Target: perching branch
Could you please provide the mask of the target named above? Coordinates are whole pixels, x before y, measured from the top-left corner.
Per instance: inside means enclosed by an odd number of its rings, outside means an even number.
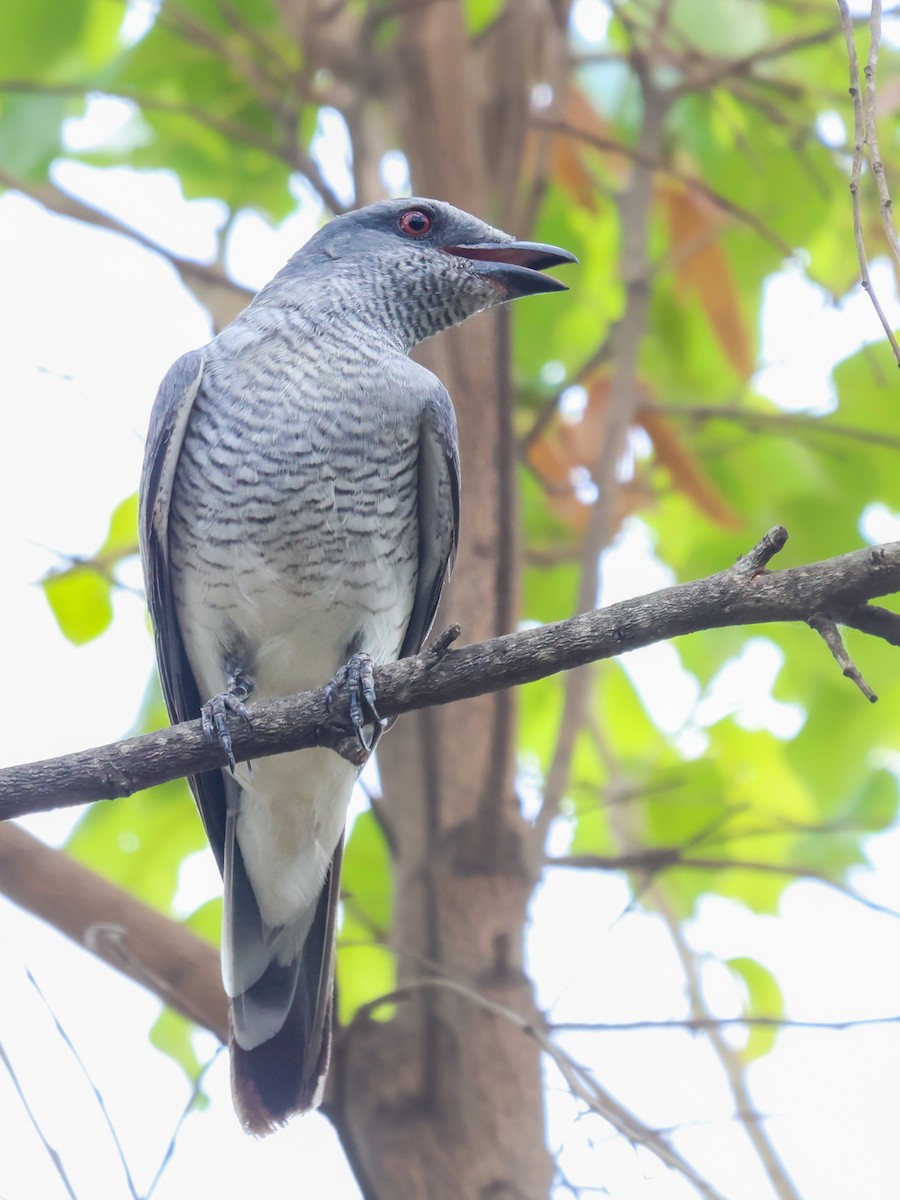
[[[675,586],[536,629],[531,629],[453,650],[447,647],[459,630],[452,630],[422,655],[376,669],[379,710],[385,718],[526,683],[660,641],[708,629],[749,624],[808,620],[819,612],[836,622],[867,628],[868,601],[900,591],[900,542],[890,543],[800,567],[769,573],[764,566],[788,539],[785,529],[775,526],[752,551],[732,567],[701,580]],[[0,770],[0,819],[125,795],[179,777],[225,766],[225,754],[219,745],[205,740],[199,720],[95,749]],[[251,707],[253,726],[249,730],[235,717],[231,726],[236,759],[243,761],[316,745],[345,751],[351,729],[328,709],[323,689]],[[869,623],[873,634],[884,624],[893,633],[893,623],[883,619]]]

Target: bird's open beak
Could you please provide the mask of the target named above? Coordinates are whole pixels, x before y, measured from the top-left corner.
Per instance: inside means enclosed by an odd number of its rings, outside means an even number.
[[[577,263],[577,258],[569,252],[554,246],[522,241],[505,242],[442,247],[445,252],[471,261],[476,271],[504,290],[507,299],[552,291],[567,290],[567,285],[554,278],[540,273],[546,269],[568,263]]]

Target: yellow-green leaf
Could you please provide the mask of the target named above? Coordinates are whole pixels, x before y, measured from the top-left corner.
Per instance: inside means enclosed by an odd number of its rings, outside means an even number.
[[[726,960],[726,965],[743,985],[746,997],[744,1015],[779,1019],[783,1014],[783,998],[780,986],[772,973],[757,960],[747,957],[737,957]],[[750,1026],[747,1041],[741,1055],[745,1062],[750,1062],[768,1053],[774,1044],[778,1031],[775,1025]]]

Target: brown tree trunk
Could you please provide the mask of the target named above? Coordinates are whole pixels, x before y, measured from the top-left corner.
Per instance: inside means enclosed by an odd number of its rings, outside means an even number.
[[[336,1050],[329,1108],[366,1197],[479,1200],[547,1196],[554,1166],[545,1145],[540,1050],[521,1031],[453,992],[423,987],[401,1002],[390,1023],[360,1017],[343,1033]],[[380,808],[394,856],[395,908],[392,936],[401,986],[431,973],[456,981],[531,1019],[535,999],[522,962],[527,906],[536,881],[528,868],[527,830],[514,794],[514,703],[508,691],[409,717],[385,740],[379,754],[385,796]],[[393,80],[390,102],[403,136],[415,193],[445,198],[502,225],[508,221],[517,190],[531,87],[539,78],[540,57],[552,38],[557,62],[564,30],[547,3],[520,0],[491,34],[473,48],[458,3],[420,5],[401,24],[388,77]],[[453,397],[459,418],[462,467],[462,524],[459,560],[438,619],[460,621],[467,641],[507,632],[515,624],[517,579],[515,465],[506,313],[478,318],[422,348],[421,359],[442,378]]]

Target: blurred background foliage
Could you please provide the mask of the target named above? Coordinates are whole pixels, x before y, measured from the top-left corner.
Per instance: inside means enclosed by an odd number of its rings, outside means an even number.
[[[521,620],[547,623],[572,614],[584,572],[583,539],[595,501],[618,347],[628,320],[629,252],[620,197],[638,166],[652,169],[652,198],[644,248],[650,268],[632,286],[646,290],[647,314],[633,383],[635,400],[626,451],[619,459],[614,535],[641,544],[661,579],[687,580],[725,568],[777,522],[793,535],[776,567],[830,557],[863,545],[872,512],[900,512],[895,366],[872,318],[872,340],[834,368],[826,396],[815,382],[775,401],[759,389],[760,328],[773,275],[791,272],[836,306],[858,286],[848,184],[852,147],[847,58],[834,0],[623,0],[603,8],[592,39],[574,18],[569,29],[564,94],[535,77],[514,214],[484,213],[519,234],[568,247],[581,259],[564,303],[520,305],[513,317],[512,356],[521,509]],[[167,0],[159,6],[103,0],[34,0],[0,6],[0,180],[60,211],[103,223],[55,182],[55,163],[74,159],[96,170],[174,171],[186,197],[215,197],[227,207],[217,260],[198,270],[173,257],[186,283],[209,301],[213,326],[220,326],[244,301],[224,267],[231,220],[247,208],[276,223],[304,203],[326,216],[403,185],[404,137],[386,102],[380,64],[416,6],[352,0],[336,5],[319,42],[298,35],[311,27],[276,0]],[[577,729],[551,841],[559,856],[577,868],[627,871],[636,904],[657,909],[676,932],[706,895],[729,896],[757,913],[774,913],[792,880],[809,875],[846,890],[851,869],[866,863],[866,838],[896,821],[900,683],[883,643],[851,637],[851,650],[881,699],[872,707],[853,691],[813,632],[802,626],[712,630],[679,642],[654,681],[617,662],[593,671],[589,705]],[[185,786],[180,782],[84,812],[68,852],[165,913],[171,912],[181,861],[205,843]],[[392,987],[393,962],[384,945],[392,911],[391,857],[374,817],[357,818],[347,848],[339,996],[341,1020]],[[105,544],[42,581],[63,633],[76,644],[105,634],[121,565],[135,554],[135,499],[114,511]],[[555,676],[522,690],[517,733],[523,791],[540,792],[557,759],[566,680]],[[739,702],[718,703],[723,676],[740,660],[751,638],[778,648],[773,699],[791,707],[787,723],[748,720]],[[130,118],[104,143],[73,151],[65,124],[86,111],[98,95],[128,102]],[[898,53],[889,40],[879,62],[879,110],[888,178],[897,174]],[[742,957],[726,964],[743,986],[748,1015],[780,1016],[779,983],[761,963]],[[484,43],[514,0],[466,0],[461,5],[471,46]],[[649,88],[665,98],[664,133],[649,163],[639,150]],[[870,260],[889,254],[875,192],[864,177],[864,228]],[[180,1023],[167,1015],[156,1036],[193,1074],[199,1069]],[[153,682],[133,729],[154,730],[167,721]],[[213,943],[218,939],[218,906],[207,904],[187,921]],[[776,1030],[753,1030],[741,1052],[745,1061],[769,1052]],[[341,75],[341,49],[372,65],[368,77]],[[667,711],[663,698],[676,675],[694,699]],[[337,163],[327,130],[342,122],[350,155]]]

